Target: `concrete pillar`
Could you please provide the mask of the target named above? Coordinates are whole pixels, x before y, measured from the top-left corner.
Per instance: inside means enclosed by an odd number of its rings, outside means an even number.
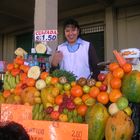
[[[105,60],[109,60],[114,58],[113,52],[111,52],[115,49],[118,49],[117,40],[117,32],[116,17],[116,12],[114,8],[113,7],[109,7],[105,9]]]
[[[47,30],[52,29],[57,30],[58,22],[58,0],[35,0],[35,6],[34,23],[34,30]],[[51,47],[53,51],[52,54],[53,54],[57,46],[57,40],[49,42],[46,43]]]

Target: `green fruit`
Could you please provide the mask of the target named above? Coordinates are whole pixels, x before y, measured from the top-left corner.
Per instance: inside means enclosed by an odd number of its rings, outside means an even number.
[[[86,85],[84,85],[83,88],[83,92],[85,93],[89,93],[90,89],[90,87]]]
[[[122,93],[126,96],[129,101],[133,102],[140,103],[140,72],[135,70],[130,73],[125,75],[122,80]]]
[[[71,87],[70,83],[65,83],[63,87],[65,91],[69,91],[71,88]]]
[[[117,100],[116,104],[117,104],[118,109],[122,110],[126,108],[127,106],[128,108],[128,99],[125,97],[121,97]]]
[[[89,97],[85,102],[85,103],[87,106],[91,106],[95,104],[96,103],[96,99],[95,99],[91,97]]]
[[[124,109],[124,111],[128,114],[126,115],[131,116],[132,112],[132,110],[129,106]]]
[[[85,119],[87,124],[88,124],[88,131],[89,129],[88,134],[88,140],[102,140],[104,138],[105,134],[105,128],[107,120],[109,116],[107,109],[103,104],[98,103],[96,104],[87,111]]]

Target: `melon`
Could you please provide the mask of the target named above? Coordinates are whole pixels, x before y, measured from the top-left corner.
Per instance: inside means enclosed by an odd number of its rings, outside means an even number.
[[[125,75],[122,80],[122,94],[124,94],[130,102],[139,103],[140,103],[140,72],[136,70],[133,70],[133,71]]]

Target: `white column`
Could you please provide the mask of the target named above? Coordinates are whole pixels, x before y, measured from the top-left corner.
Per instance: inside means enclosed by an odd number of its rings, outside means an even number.
[[[35,0],[35,7],[34,22],[34,30],[42,30],[57,29],[58,21],[58,0]],[[48,42],[48,44],[52,49],[54,54],[54,52],[57,46],[57,40],[50,42]]]
[[[114,58],[113,51],[114,49],[118,49],[117,40],[117,33],[116,18],[116,13],[115,9],[111,8],[113,7],[108,7],[107,9],[106,7],[105,14],[105,59],[108,60],[112,59]]]

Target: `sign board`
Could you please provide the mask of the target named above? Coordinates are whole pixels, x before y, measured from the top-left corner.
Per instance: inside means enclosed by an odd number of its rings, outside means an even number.
[[[14,121],[19,122],[23,120],[32,120],[32,106],[22,105],[6,104],[1,104],[1,116],[0,114],[1,121]]]
[[[88,125],[86,124],[71,123],[61,122],[46,121],[30,120],[23,120],[21,123],[27,131],[30,137],[30,140],[88,140]]]
[[[38,30],[34,31],[34,41],[37,42],[41,42],[54,41],[57,39],[57,30]]]

